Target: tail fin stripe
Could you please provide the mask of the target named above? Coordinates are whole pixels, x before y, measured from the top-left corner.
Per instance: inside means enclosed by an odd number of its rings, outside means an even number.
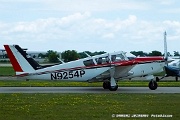
[[[17,60],[13,54],[11,50],[8,45],[4,45],[5,48],[11,63],[12,63],[14,70],[18,72],[23,72],[23,71]]]

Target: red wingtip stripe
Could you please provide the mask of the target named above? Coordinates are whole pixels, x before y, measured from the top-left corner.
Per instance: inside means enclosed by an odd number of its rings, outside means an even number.
[[[7,53],[11,63],[13,67],[16,72],[23,72],[23,71],[17,60],[11,50],[8,45],[4,45],[5,49]]]

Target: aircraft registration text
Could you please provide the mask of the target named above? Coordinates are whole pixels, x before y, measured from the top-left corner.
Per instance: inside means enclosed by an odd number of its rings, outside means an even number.
[[[70,79],[82,77],[85,73],[85,71],[83,70],[78,70],[74,71],[70,71],[60,72],[51,73],[51,80],[54,80],[61,79],[59,80],[64,79]]]

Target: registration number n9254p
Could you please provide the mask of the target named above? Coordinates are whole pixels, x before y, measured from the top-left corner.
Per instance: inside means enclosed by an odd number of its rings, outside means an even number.
[[[51,80],[54,80],[61,79],[59,80],[64,79],[70,79],[82,77],[84,74],[85,76],[85,71],[83,70],[74,70],[76,71],[71,71],[57,72],[51,73]]]

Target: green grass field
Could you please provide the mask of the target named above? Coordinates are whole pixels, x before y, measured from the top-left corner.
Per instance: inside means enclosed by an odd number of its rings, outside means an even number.
[[[11,67],[7,67],[1,66],[0,69],[0,76],[14,76],[15,74],[14,69]]]
[[[173,115],[173,118],[165,118],[167,119],[171,119],[175,120],[176,119],[178,120],[180,117],[179,110],[180,112],[180,94],[21,94],[12,94],[0,94],[0,119],[5,120],[65,120],[69,119],[84,120],[93,120],[97,119],[106,120],[116,119],[112,118],[112,114],[147,114],[151,115],[152,114],[162,114]],[[150,119],[157,119],[155,118],[147,117]],[[123,118],[115,118],[117,119],[121,119]],[[164,119],[163,117],[159,119]]]
[[[22,80],[24,81],[20,80],[0,80],[0,87],[11,87],[15,86],[20,87],[67,87],[71,86],[82,87],[91,87],[95,86],[98,87],[96,86],[102,87],[102,82],[95,83],[79,82],[70,82],[58,81],[54,81],[46,80],[48,81],[42,80],[32,80],[28,81]],[[119,87],[144,87],[148,86],[149,81],[119,81],[118,83]],[[164,82],[160,81],[162,82],[158,82],[158,86],[161,87],[180,87],[180,81],[176,82],[174,81]]]
[[[134,118],[120,118],[112,117],[113,114],[117,115],[120,114],[149,114],[147,115],[156,114],[162,114],[173,115],[173,118],[153,118],[149,117],[144,119],[154,120],[155,119],[168,119],[179,120],[180,116],[179,112],[180,110],[180,94],[118,94],[114,93],[110,94],[52,94],[28,94],[14,93],[12,94],[0,94],[0,120],[61,120],[65,120],[69,119],[78,120],[112,120],[116,119],[118,120],[127,119],[134,120]],[[44,87],[53,86],[102,86],[102,83],[71,82],[53,81],[47,80],[49,81],[32,80],[28,81],[22,80],[0,80],[0,87],[13,86],[29,86],[27,87],[40,86]],[[147,86],[149,81],[120,81],[118,84],[120,87],[125,86]],[[14,76],[14,71],[12,67],[0,67],[0,76]],[[159,86],[180,86],[180,82],[171,81],[167,82],[162,82],[158,82]]]

